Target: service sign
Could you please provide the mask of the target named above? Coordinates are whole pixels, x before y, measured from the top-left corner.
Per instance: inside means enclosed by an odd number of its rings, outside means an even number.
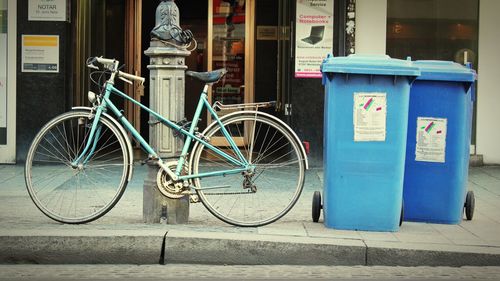
[[[22,35],[22,72],[34,72],[59,73],[59,35]]]
[[[333,53],[333,4],[334,0],[297,0],[296,19],[295,52],[295,78],[321,78],[320,66],[323,60],[329,53]]]
[[[28,5],[28,21],[67,21],[67,14],[66,16],[67,9],[67,0],[29,0]]]

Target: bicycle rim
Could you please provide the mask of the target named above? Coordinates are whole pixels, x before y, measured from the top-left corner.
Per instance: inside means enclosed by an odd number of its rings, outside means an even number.
[[[117,127],[109,120],[102,117],[100,121],[101,131],[95,150],[87,163],[75,168],[70,164],[82,151],[88,139],[93,120],[88,120],[89,112],[73,111],[61,115],[55,118],[42,128],[35,138],[28,153],[25,169],[25,178],[28,191],[35,205],[47,216],[57,221],[65,223],[85,223],[97,219],[109,211],[121,197],[128,181],[129,168],[128,164],[129,158],[126,141]]]
[[[288,129],[277,122],[257,112],[240,114],[223,120],[224,126],[238,145],[244,157],[255,167],[255,171],[249,175],[244,173],[230,174],[194,179],[193,181],[200,199],[208,210],[214,215],[227,223],[239,226],[260,226],[274,222],[286,214],[293,206],[299,197],[303,187],[305,174],[305,161],[298,144]],[[238,167],[203,145],[199,144],[193,149],[192,166],[192,173],[196,174],[237,168]],[[204,135],[210,139],[210,143],[220,148],[229,155],[238,159],[235,152],[230,148],[222,133],[219,125],[208,127]]]

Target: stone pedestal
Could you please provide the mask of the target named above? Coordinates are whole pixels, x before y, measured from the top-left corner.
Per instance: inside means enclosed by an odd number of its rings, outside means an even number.
[[[158,170],[158,166],[153,164],[148,164],[148,172],[143,185],[143,219],[145,223],[156,223],[179,224],[184,224],[188,223],[189,213],[189,196],[185,196],[179,199],[172,199],[165,196],[156,188],[156,177]]]
[[[185,71],[187,67],[185,64],[185,59],[191,52],[171,47],[166,47],[163,43],[152,41],[149,49],[144,53],[151,58],[148,67],[150,71],[150,108],[170,120],[175,121],[181,121],[184,117],[185,77]],[[188,222],[189,212],[189,195],[179,199],[171,199],[163,195],[156,187],[156,178],[159,167],[156,165],[148,165],[148,173],[143,185],[143,218],[145,223],[157,223],[166,221],[169,224],[182,224]],[[163,159],[180,155],[183,143],[180,138],[174,138],[171,129],[159,123],[150,126],[150,133],[149,142],[159,155]],[[154,117],[150,115],[150,121],[157,121]]]

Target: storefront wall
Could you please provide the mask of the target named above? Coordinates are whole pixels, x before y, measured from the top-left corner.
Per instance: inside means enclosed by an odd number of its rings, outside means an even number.
[[[15,108],[16,102],[16,74],[15,70],[16,64],[16,1],[12,0],[4,0],[0,2],[0,163],[15,163],[16,133],[16,112]]]
[[[387,0],[356,0],[356,26],[355,45],[356,47],[355,52],[358,54],[386,54],[386,34]]]
[[[52,117],[68,109],[72,104],[72,78],[66,69],[72,69],[72,58],[71,40],[72,24],[67,22],[38,22],[28,21],[27,8],[17,9],[17,53],[21,52],[21,39],[23,34],[50,35],[60,35],[60,70],[57,74],[27,73],[21,71],[21,56],[17,54],[17,94],[18,98],[17,109],[17,138],[16,157],[18,161],[23,161],[31,140],[40,127]],[[500,44],[499,38],[495,35],[496,27],[500,25],[500,21],[493,11],[500,10],[500,2],[493,0],[480,0],[479,22],[479,75],[478,92],[476,154],[483,154],[485,164],[500,163],[500,150],[496,148],[500,140],[500,131],[495,129],[496,120],[500,120],[500,111],[496,110],[496,104],[500,104],[500,97],[495,80],[499,73],[498,66],[500,62],[494,48]],[[279,116],[292,125],[302,139],[309,142],[311,146],[311,161],[314,166],[322,166],[323,134],[323,106],[324,94],[320,79],[303,79],[290,77],[289,93],[292,114]],[[356,13],[355,46],[357,54],[387,54],[387,0],[356,0]],[[346,43],[340,31],[344,30],[345,20],[343,13],[347,0],[335,1],[335,17],[334,52],[336,56],[345,54],[344,48]],[[18,1],[18,6],[27,7],[28,0]],[[290,73],[294,70],[291,66]],[[294,63],[292,58],[290,65]]]
[[[477,112],[477,139],[476,150],[477,154],[483,155],[484,163],[489,164],[500,164],[500,149],[498,145],[500,142],[500,132],[498,122],[500,119],[500,111],[497,109],[500,104],[500,92],[498,82],[498,77],[500,77],[500,57],[498,53],[498,46],[500,46],[500,38],[498,28],[500,25],[500,19],[497,12],[500,11],[500,1],[494,0],[480,0],[479,9],[479,42],[478,89]]]
[[[485,164],[500,164],[500,150],[497,145],[500,141],[500,133],[497,123],[500,118],[500,111],[496,108],[500,101],[500,96],[496,82],[500,74],[500,56],[498,56],[497,46],[500,45],[500,39],[497,35],[500,24],[500,20],[495,12],[500,10],[500,2],[493,0],[479,0],[479,28],[478,73],[479,74],[477,96],[476,144],[470,152],[482,155]],[[356,0],[356,54],[386,54],[386,38],[387,0]]]
[[[71,24],[66,21],[56,21],[46,20],[40,21],[30,20],[28,10],[29,4],[29,0],[18,0],[17,3],[17,67],[13,69],[17,74],[17,102],[16,106],[17,114],[17,125],[16,158],[18,162],[22,162],[26,159],[26,155],[32,140],[41,127],[51,119],[67,110],[69,107],[68,99],[70,96],[71,71],[69,71],[71,64]],[[30,44],[23,44],[23,35],[31,35],[37,37],[48,35],[52,37],[57,36],[58,56],[57,62],[59,70],[51,72],[34,72],[22,67],[23,61],[23,46],[27,46]]]

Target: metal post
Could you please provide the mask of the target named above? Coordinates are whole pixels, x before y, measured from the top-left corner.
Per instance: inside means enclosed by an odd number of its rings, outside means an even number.
[[[181,121],[184,117],[185,79],[185,59],[191,52],[160,40],[152,40],[150,46],[144,53],[151,58],[148,67],[150,74],[150,108],[171,120]],[[143,199],[143,218],[145,223],[154,223],[165,222],[169,224],[184,224],[188,222],[189,212],[189,196],[185,196],[179,199],[172,199],[165,196],[156,188],[158,166],[151,164],[148,168],[148,172],[144,182]],[[159,123],[151,122],[150,133],[150,143],[163,159],[180,155],[182,147],[182,140],[173,136],[171,129]],[[178,27],[179,16],[177,7],[173,1],[169,0],[160,3],[156,12],[156,25],[152,32],[156,34],[168,34],[168,30],[174,26]]]

